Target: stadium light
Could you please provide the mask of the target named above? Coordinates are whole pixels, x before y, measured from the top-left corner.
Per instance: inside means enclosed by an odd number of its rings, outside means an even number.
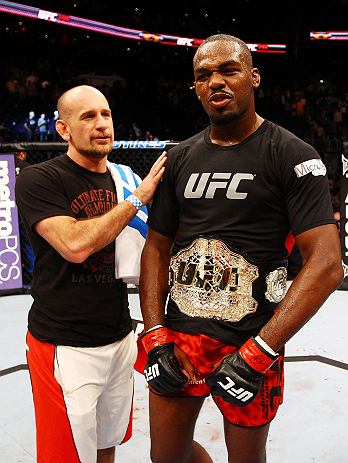
[[[2,12],[48,21],[62,25],[84,29],[107,34],[130,39],[141,40],[157,43],[197,48],[205,39],[190,38],[153,33],[121,27],[68,15],[63,14],[8,1],[0,0],[0,12]],[[286,44],[273,44],[247,43],[251,52],[272,53],[286,53]]]

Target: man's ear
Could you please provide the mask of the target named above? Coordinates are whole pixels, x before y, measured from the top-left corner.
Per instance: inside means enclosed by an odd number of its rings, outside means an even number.
[[[68,125],[63,120],[59,119],[58,118],[55,125],[57,133],[66,141],[68,142],[70,139],[70,133],[68,127]]]
[[[199,101],[200,99],[201,101],[201,97],[197,94],[197,89],[195,85],[195,82],[193,86],[194,87],[190,87],[195,90],[196,95]]]
[[[258,69],[257,68],[253,68],[252,71],[252,85],[255,89],[259,87],[261,81],[261,77]]]

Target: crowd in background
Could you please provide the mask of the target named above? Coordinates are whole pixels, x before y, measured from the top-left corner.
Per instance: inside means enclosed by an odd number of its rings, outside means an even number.
[[[119,140],[147,140],[155,139],[178,140],[186,138],[203,129],[208,123],[205,113],[198,102],[191,81],[178,78],[170,79],[164,75],[157,75],[151,86],[144,86],[142,79],[129,81],[123,87],[118,80],[99,88],[109,99],[113,114],[116,134],[115,138]],[[0,142],[32,140],[43,141],[58,139],[54,129],[56,104],[59,97],[68,87],[90,82],[77,73],[69,71],[57,73],[48,61],[39,61],[34,70],[17,67],[12,67],[7,70],[7,79],[1,90]],[[256,106],[260,115],[278,123],[291,131],[301,138],[308,139],[347,138],[347,125],[348,88],[309,82],[306,86],[293,88],[266,85],[259,88],[256,94]],[[34,113],[35,127],[32,136],[28,138],[29,129],[28,124],[29,113]]]
[[[195,95],[192,80],[176,78],[168,79],[165,75],[158,74],[151,85],[146,85],[141,78],[132,80],[123,87],[118,79],[111,85],[104,85],[99,88],[108,97],[113,113],[116,140],[182,140],[204,129],[209,122]],[[58,117],[56,106],[59,96],[69,87],[89,82],[72,68],[57,72],[48,61],[39,60],[34,70],[18,67],[12,67],[7,70],[7,79],[1,92],[1,108],[6,108],[6,113],[2,110],[0,121],[0,142],[29,141],[62,141],[55,130],[55,121]],[[348,87],[309,82],[305,87],[292,89],[280,86],[262,85],[256,92],[256,106],[259,114],[285,127],[301,138],[309,141],[348,140],[347,128],[348,124],[347,108],[348,104]],[[330,177],[330,187],[334,211],[339,213],[340,197],[339,180],[334,172]]]
[[[125,139],[149,136],[178,141],[193,135],[208,124],[205,114],[195,95],[193,87],[192,59],[196,49],[120,38],[33,20],[17,21],[14,16],[4,15],[4,25],[0,27],[0,39],[6,44],[0,57],[0,141],[25,140],[27,136],[24,124],[32,110],[37,120],[44,113],[46,122],[48,140],[54,139],[54,113],[57,101],[62,92],[75,85],[90,82],[85,76],[94,71],[113,73],[124,80],[125,86],[118,79],[100,88],[108,99],[112,110],[117,139]],[[247,20],[248,29],[244,18],[252,2],[236,2],[233,15],[221,15],[212,0],[196,1],[186,5],[184,10],[173,5],[167,5],[165,14],[155,4],[140,8],[133,7],[131,2],[121,8],[112,2],[101,9],[96,0],[74,2],[64,0],[59,4],[63,13],[105,22],[107,17],[109,23],[144,31],[172,34],[184,37],[203,38],[218,32],[231,33],[247,41],[253,39],[265,43],[276,43],[280,37],[287,41],[287,51],[285,55],[252,53],[256,67],[260,68],[262,84],[257,94],[257,110],[261,115],[287,128],[302,138],[322,138],[346,136],[348,95],[344,59],[338,48],[330,44],[330,55],[326,54],[325,77],[316,75],[314,70],[319,68],[315,52],[326,43],[309,45],[307,30],[297,30],[300,26],[294,19],[298,17],[297,7],[287,4],[287,20],[290,25],[284,34],[284,24],[273,19],[271,28],[260,27],[262,14],[269,19],[268,9],[260,9],[259,14]],[[301,5],[301,18],[308,18],[308,28],[314,16],[311,6]],[[54,10],[56,2],[48,1],[45,8]],[[133,128],[134,121],[142,134],[135,134]],[[34,135],[40,139],[40,130]],[[282,15],[277,9],[272,13]]]
[[[6,44],[0,57],[0,143],[31,140],[46,142],[61,140],[55,130],[57,100],[64,91],[76,85],[87,83],[97,86],[106,96],[112,109],[116,140],[183,140],[204,129],[209,123],[205,113],[195,94],[193,83],[192,60],[195,50],[188,47],[177,47],[112,37],[72,28],[61,28],[51,23],[30,21],[18,23],[14,16],[6,15],[4,26],[0,28],[0,36]],[[330,151],[339,151],[341,141],[348,141],[348,87],[345,69],[345,60],[340,48],[324,42],[309,45],[308,39],[296,23],[289,21],[293,28],[286,31],[289,36],[286,55],[269,55],[253,53],[254,64],[261,71],[261,86],[256,92],[256,110],[262,116],[282,126],[315,146],[321,154]],[[121,9],[114,5],[108,5],[101,11],[97,0],[72,3],[65,0],[61,2],[62,12],[101,21],[108,15],[110,23],[152,32],[161,31],[173,34],[200,38],[220,31],[234,34],[242,38],[246,35],[243,14],[250,6],[241,1],[236,7],[235,15],[223,17],[208,6],[214,6],[213,1],[193,2],[184,14],[173,6],[170,13],[163,14],[154,6],[141,10],[128,5]],[[256,23],[248,23],[250,30],[257,28],[255,33],[261,42],[270,43],[283,33],[283,25],[274,20],[272,29],[259,30],[259,17],[255,18]],[[339,181],[336,164],[331,171],[333,207],[337,209]],[[95,85],[90,78],[92,70],[109,75],[104,84]],[[318,47],[331,52],[325,54],[326,66],[318,66]],[[313,18],[313,10],[302,7],[301,17]],[[288,15],[297,18],[297,9],[289,6]]]
[[[115,140],[169,140],[180,141],[204,129],[209,122],[195,94],[191,77],[176,75],[171,78],[165,73],[156,72],[152,77],[145,78],[141,76],[125,79],[125,85],[121,85],[119,80],[99,87],[109,100],[113,115],[115,130]],[[56,109],[57,100],[66,89],[79,84],[90,83],[82,73],[70,65],[57,69],[47,60],[38,59],[34,70],[17,64],[7,69],[7,75],[0,93],[0,143],[20,141],[62,141],[55,130],[55,121],[58,116]],[[311,78],[306,85],[290,87],[265,83],[256,91],[256,108],[260,115],[279,124],[311,143],[321,141],[327,147],[327,142],[348,140],[348,118],[347,114],[348,98],[348,86],[337,85],[333,82],[329,83],[314,82]],[[339,179],[333,171],[330,175],[330,187],[334,211],[339,213],[340,197]],[[163,59],[168,59],[169,55],[163,54]]]
[[[117,139],[133,139],[151,137],[179,141],[196,133],[208,124],[205,114],[195,95],[193,87],[192,60],[195,48],[171,46],[121,38],[55,24],[49,21],[40,21],[3,14],[0,24],[0,40],[5,45],[0,56],[0,142],[27,139],[27,130],[24,125],[31,111],[35,113],[36,122],[43,114],[45,122],[40,130],[36,127],[34,138],[54,140],[54,113],[59,96],[70,87],[83,83],[91,83],[84,77],[92,71],[106,71],[122,78],[125,85],[116,80],[100,88],[108,99],[112,110]],[[301,138],[327,139],[347,136],[347,115],[348,91],[345,55],[339,43],[309,42],[309,31],[322,16],[324,10],[327,21],[333,13],[336,22],[341,18],[344,22],[346,9],[331,8],[325,1],[321,11],[316,2],[292,2],[287,5],[286,17],[277,2],[264,2],[262,8],[257,0],[238,0],[233,7],[233,14],[222,15],[212,0],[193,0],[180,8],[174,3],[161,8],[155,2],[143,6],[131,1],[121,7],[115,2],[107,3],[101,9],[98,0],[63,0],[58,4],[61,13],[154,33],[200,38],[221,32],[235,35],[246,41],[257,41],[264,43],[286,42],[287,51],[285,55],[253,53],[254,63],[261,71],[261,86],[256,95],[257,110],[259,114],[289,129]],[[51,0],[44,3],[47,10],[56,11],[57,3]],[[258,9],[258,15],[247,14],[253,7]],[[321,63],[321,53],[325,53],[325,65]],[[265,19],[272,27],[263,27]],[[133,123],[141,130],[135,133]]]

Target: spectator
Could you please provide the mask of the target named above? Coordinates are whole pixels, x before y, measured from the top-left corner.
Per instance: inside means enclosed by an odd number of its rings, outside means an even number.
[[[48,123],[45,117],[45,114],[41,114],[40,118],[38,120],[37,124],[39,133],[39,137],[40,141],[47,141],[48,135]]]
[[[58,120],[59,116],[57,109],[56,111],[55,109],[54,114],[51,122],[51,126],[49,126],[49,131],[52,135],[52,139],[53,141],[62,140],[56,129],[56,121]]]
[[[151,133],[150,131],[146,131],[144,139],[147,141],[153,141],[155,138]]]
[[[127,130],[126,126],[122,120],[117,124],[117,125],[115,133],[115,140],[125,140],[127,135]]]
[[[27,141],[34,141],[36,140],[36,136],[37,122],[35,118],[35,114],[33,110],[29,112],[29,116],[25,121],[24,126],[27,132]]]
[[[5,141],[5,137],[6,127],[1,121],[0,124],[0,143],[3,143]]]
[[[14,153],[15,159],[15,163],[16,177],[18,176],[21,171],[21,170],[30,165],[27,161],[27,155],[26,151],[22,150]]]
[[[135,138],[133,138],[137,140],[140,139],[142,133],[140,129],[140,127],[139,129],[136,122],[133,122],[132,125],[132,131],[134,132]]]
[[[298,117],[302,116],[304,114],[304,110],[306,102],[306,99],[304,98],[302,98],[296,102],[296,113]]]
[[[13,77],[11,77],[7,82],[6,87],[9,93],[11,101],[12,100],[16,100],[18,96],[19,84],[17,80]]]

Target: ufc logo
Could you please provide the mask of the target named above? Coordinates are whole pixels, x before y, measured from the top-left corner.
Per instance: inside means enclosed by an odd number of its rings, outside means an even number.
[[[235,389],[232,387],[236,384],[235,383],[232,379],[226,376],[227,383],[225,384],[224,384],[220,381],[216,382],[231,395],[237,399],[243,402],[245,402],[251,398],[252,398],[254,394],[252,392],[248,391],[247,391],[243,388]]]
[[[58,13],[54,13],[49,11],[41,10],[39,10],[38,15],[39,19],[56,22],[58,18]]]
[[[255,175],[248,173],[235,173],[231,179],[232,173],[201,173],[203,174],[196,173],[192,173],[187,183],[184,193],[184,198],[201,198],[206,190],[205,196],[204,197],[208,199],[213,199],[217,189],[226,189],[226,197],[229,199],[245,199],[248,193],[237,191],[238,186],[242,180],[253,180]]]
[[[178,283],[187,286],[192,285],[198,288],[202,288],[208,291],[213,289],[217,292],[219,290],[226,290],[235,291],[239,285],[239,279],[238,268],[226,268],[224,269],[218,268],[212,265],[204,265],[203,267],[199,264],[193,263],[181,262],[178,271],[177,279]]]
[[[145,367],[144,371],[144,375],[147,382],[148,382],[153,379],[160,375],[158,363],[157,363],[153,365],[146,369]]]

